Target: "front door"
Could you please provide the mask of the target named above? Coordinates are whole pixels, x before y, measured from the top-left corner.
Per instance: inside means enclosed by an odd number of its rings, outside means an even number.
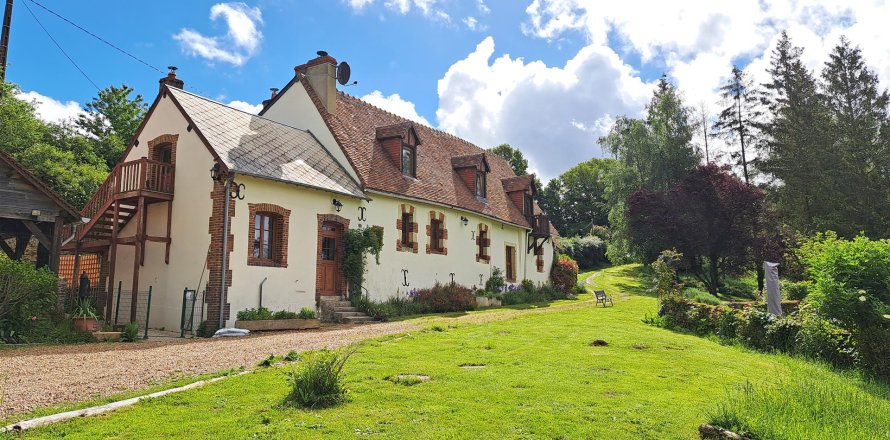
[[[342,242],[343,234],[341,225],[333,222],[323,222],[319,234],[320,241],[317,268],[317,291],[319,295],[331,296],[340,294],[342,274],[341,263],[342,256],[338,255],[342,248]]]

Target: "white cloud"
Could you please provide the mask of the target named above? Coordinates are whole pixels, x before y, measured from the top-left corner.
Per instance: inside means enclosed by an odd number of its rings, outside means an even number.
[[[403,15],[407,14],[413,10],[418,10],[425,16],[437,20],[448,23],[451,19],[450,15],[443,9],[436,6],[444,2],[441,0],[383,0],[379,2],[376,0],[343,0],[349,7],[355,11],[361,11],[368,7],[377,3],[381,3],[385,8]]]
[[[437,117],[441,128],[485,147],[508,143],[522,150],[529,158],[531,167],[547,180],[582,160],[603,155],[596,143],[597,137],[606,133],[614,116],[625,114],[638,115],[651,93],[652,86],[641,81],[636,73],[608,47],[592,45],[586,47],[560,67],[551,67],[540,61],[526,61],[506,54],[494,59],[495,45],[493,37],[487,37],[464,59],[453,64],[438,84],[439,106]]]
[[[75,118],[82,112],[80,104],[74,101],[70,101],[62,102],[34,91],[21,92],[16,95],[17,99],[33,103],[38,117],[47,122],[60,123]]]
[[[477,19],[471,16],[469,16],[462,19],[462,22],[471,30],[476,30],[477,28],[478,23]]]
[[[261,11],[258,7],[250,8],[244,3],[234,3],[219,3],[212,6],[210,10],[210,19],[215,21],[221,17],[225,22],[228,30],[225,36],[206,36],[192,29],[184,28],[172,37],[180,43],[183,51],[191,55],[199,56],[208,60],[225,62],[238,66],[242,65],[257,52],[263,37],[257,26],[263,23]]]
[[[397,115],[426,125],[431,126],[428,120],[422,116],[418,114],[414,103],[403,99],[398,93],[387,96],[385,96],[378,89],[360,98],[371,104]]]
[[[248,113],[255,114],[259,113],[262,109],[262,104],[258,104],[254,105],[244,101],[235,100],[226,104],[229,106]]]
[[[477,9],[482,15],[486,15],[491,12],[490,8],[487,6],[484,0],[477,0]]]

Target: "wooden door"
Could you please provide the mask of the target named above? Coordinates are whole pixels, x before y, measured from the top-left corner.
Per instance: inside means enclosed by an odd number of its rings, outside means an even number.
[[[317,280],[318,284],[317,289],[319,295],[331,296],[341,294],[340,290],[344,283],[342,283],[341,255],[343,234],[341,225],[331,222],[323,222],[319,233],[319,238],[320,242],[317,266]]]
[[[509,282],[516,282],[515,254],[515,247],[507,245],[506,248],[506,280]]]

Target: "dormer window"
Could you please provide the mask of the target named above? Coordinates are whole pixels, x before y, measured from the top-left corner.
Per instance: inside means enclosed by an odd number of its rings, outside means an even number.
[[[407,144],[403,144],[401,151],[401,171],[404,176],[416,177],[416,147]]]
[[[480,171],[476,173],[475,190],[475,194],[477,197],[484,198],[486,197],[486,177],[484,172]]]

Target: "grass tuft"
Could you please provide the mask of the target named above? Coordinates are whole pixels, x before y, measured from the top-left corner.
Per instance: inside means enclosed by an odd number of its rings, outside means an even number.
[[[306,408],[323,408],[335,406],[345,401],[347,392],[344,382],[342,371],[347,361],[354,351],[350,350],[337,352],[326,350],[321,350],[304,356],[304,360],[292,370],[286,373],[289,382],[291,386],[291,391],[285,399],[286,403]]]

